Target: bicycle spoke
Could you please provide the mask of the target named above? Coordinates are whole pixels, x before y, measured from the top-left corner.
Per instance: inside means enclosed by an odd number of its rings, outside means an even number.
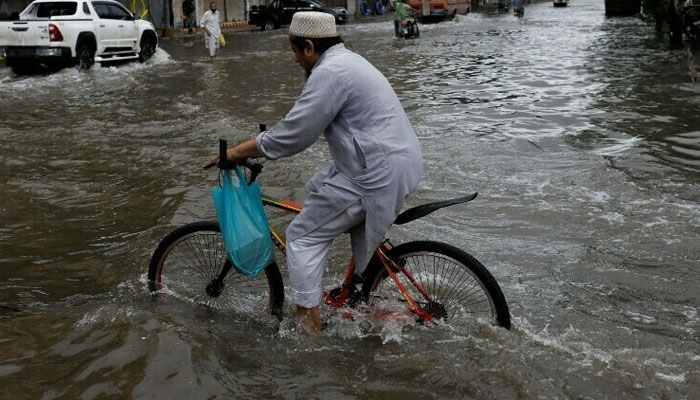
[[[214,307],[234,308],[248,312],[259,312],[267,309],[270,289],[266,274],[262,273],[256,277],[249,277],[239,273],[232,269],[223,279],[218,290],[213,286],[210,293],[208,286],[216,285],[216,281],[228,261],[227,255],[222,242],[220,232],[212,229],[200,229],[186,234],[174,241],[162,258],[159,275],[161,288],[164,293],[196,303]]]
[[[467,274],[462,271],[460,275],[460,278],[466,274],[468,278],[464,282],[460,279],[451,287],[449,292],[447,293],[449,296],[446,295],[445,298],[454,298],[459,296],[465,290],[470,290],[475,283],[478,287],[478,282],[477,282]],[[471,279],[471,282],[466,281]]]
[[[206,280],[209,276],[207,269],[207,264],[204,260],[203,256],[204,251],[201,246],[198,242],[198,235],[193,235],[191,240],[184,242],[184,247],[183,252],[186,251],[189,257],[190,262],[188,266],[193,267],[196,273],[198,273]]]
[[[447,319],[459,318],[460,315],[481,315],[493,317],[495,315],[491,301],[480,281],[469,268],[453,258],[435,252],[419,252],[411,254],[406,254],[400,260],[416,282],[412,284],[405,274],[398,274],[402,283],[407,289],[409,294],[424,310],[433,307],[441,307],[445,309]],[[392,279],[384,272],[382,281],[377,288],[377,292],[372,300],[384,302],[389,301],[397,304],[405,302]],[[420,285],[427,294],[431,301],[429,304],[416,285]]]

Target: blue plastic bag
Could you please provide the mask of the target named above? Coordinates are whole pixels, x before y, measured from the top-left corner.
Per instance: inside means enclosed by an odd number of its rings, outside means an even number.
[[[235,177],[228,171],[224,171],[222,188],[213,188],[212,192],[224,245],[230,259],[237,270],[246,276],[256,276],[268,265],[274,261],[273,245],[270,236],[267,220],[260,197],[260,186],[256,183],[247,186],[244,174],[240,166],[235,168],[236,173]]]

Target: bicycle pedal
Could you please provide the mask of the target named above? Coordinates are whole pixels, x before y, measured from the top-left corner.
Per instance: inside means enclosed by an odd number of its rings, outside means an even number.
[[[364,283],[364,279],[361,275],[355,274],[352,279],[351,284],[354,285],[361,285]]]

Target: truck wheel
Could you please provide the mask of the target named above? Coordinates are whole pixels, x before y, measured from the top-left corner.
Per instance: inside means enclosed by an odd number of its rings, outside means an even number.
[[[156,44],[154,39],[145,35],[142,37],[140,46],[141,50],[139,54],[139,62],[143,63],[151,58],[155,54],[156,48]]]
[[[8,66],[15,75],[19,76],[31,73],[37,71],[37,65],[29,61],[23,60],[14,60],[6,59],[6,66]]]
[[[269,20],[267,21],[266,21],[262,27],[263,32],[264,31],[268,30],[272,30],[276,28],[276,27],[273,21]]]
[[[89,70],[94,63],[94,56],[95,52],[89,44],[84,43],[79,45],[76,52],[76,60],[75,64],[77,69],[80,71],[84,71]]]

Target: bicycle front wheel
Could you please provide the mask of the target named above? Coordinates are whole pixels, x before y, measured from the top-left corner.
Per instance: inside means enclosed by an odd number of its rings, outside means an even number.
[[[149,290],[153,293],[174,297],[187,301],[204,304],[217,308],[226,308],[251,313],[267,311],[281,319],[284,294],[282,279],[277,264],[273,263],[266,267],[263,274],[253,277],[249,277],[237,272],[227,257],[218,223],[214,221],[204,221],[187,224],[173,231],[162,240],[152,256],[148,273]]]
[[[398,268],[394,270],[410,296],[421,308],[424,312],[429,312],[437,319],[456,321],[471,316],[484,317],[509,330],[511,323],[507,303],[499,286],[494,278],[482,264],[469,254],[453,246],[444,243],[428,241],[416,241],[406,243],[392,248],[387,255],[399,266],[403,267],[405,272]],[[395,283],[381,262],[374,257],[364,274],[363,297],[371,306],[380,307],[406,303]]]

